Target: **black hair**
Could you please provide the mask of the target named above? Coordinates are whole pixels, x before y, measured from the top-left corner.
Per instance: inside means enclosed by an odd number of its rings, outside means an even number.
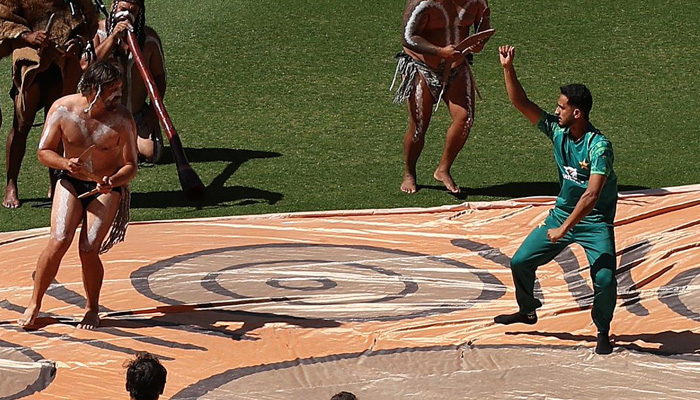
[[[103,87],[115,82],[121,78],[121,70],[115,65],[105,61],[97,61],[88,67],[82,76],[78,84],[78,90],[83,96],[87,96],[90,92],[91,89],[96,89],[100,87]]]
[[[580,109],[583,113],[585,119],[588,120],[593,104],[592,94],[586,86],[582,84],[571,84],[560,87],[560,93],[568,98],[568,104]]]
[[[139,352],[133,360],[129,361],[127,365],[126,384],[126,389],[133,400],[156,400],[163,392],[165,386],[167,373],[165,368],[156,357],[149,353],[145,352]]]
[[[333,396],[330,400],[357,400],[357,397],[352,393],[344,391],[341,391]]]

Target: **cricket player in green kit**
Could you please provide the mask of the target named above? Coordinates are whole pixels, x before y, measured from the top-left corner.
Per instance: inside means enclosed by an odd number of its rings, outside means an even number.
[[[616,261],[613,225],[617,200],[617,179],[613,169],[613,151],[611,142],[589,123],[589,114],[593,103],[591,93],[584,85],[573,84],[562,87],[555,114],[549,114],[529,100],[517,77],[513,64],[515,47],[502,45],[499,49],[501,64],[504,70],[505,85],[510,101],[527,119],[547,135],[553,144],[554,157],[558,167],[561,189],[555,205],[544,222],[534,229],[524,241],[511,260],[511,268],[519,310],[516,314],[497,315],[494,322],[502,324],[522,323],[533,324],[537,322],[536,309],[543,305],[533,294],[536,268],[553,260],[568,244],[577,243],[583,247],[589,263],[594,289],[592,317],[598,331],[596,354],[608,354],[613,352],[609,337],[610,324],[615,306],[617,282],[615,277]]]

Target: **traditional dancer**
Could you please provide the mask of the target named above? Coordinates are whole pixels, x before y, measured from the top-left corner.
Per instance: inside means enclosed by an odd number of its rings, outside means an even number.
[[[589,116],[593,103],[591,93],[584,85],[576,84],[562,86],[555,114],[549,114],[529,100],[517,77],[513,64],[516,48],[502,45],[499,49],[501,64],[504,70],[506,90],[513,105],[533,124],[546,134],[553,143],[554,157],[558,167],[561,187],[555,206],[544,221],[531,232],[511,259],[511,267],[519,309],[517,313],[497,316],[494,322],[503,324],[520,323],[533,324],[537,322],[536,309],[542,306],[541,302],[533,296],[536,268],[553,260],[568,244],[577,243],[583,247],[589,262],[594,291],[592,318],[598,330],[596,354],[608,354],[612,352],[609,336],[610,325],[616,303],[616,258],[613,221],[615,216],[618,192],[616,175],[613,169],[613,150],[611,142],[589,122]]]
[[[167,86],[167,77],[162,46],[159,36],[151,27],[145,25],[145,7],[144,0],[117,0],[112,3],[111,11],[107,20],[100,21],[99,29],[94,39],[95,53],[98,60],[110,60],[119,64],[123,69],[125,76],[125,94],[122,101],[132,113],[137,124],[138,136],[137,142],[140,159],[147,162],[156,163],[163,154],[163,139],[157,115],[152,105],[147,102],[148,95],[146,87],[130,52],[125,39],[125,34],[127,30],[133,31],[138,39],[143,58],[153,78],[159,94],[164,97]],[[82,62],[83,68],[87,66],[91,60],[91,52],[86,52]]]
[[[474,120],[475,83],[470,67],[470,54],[466,56],[454,47],[469,35],[471,26],[476,33],[490,29],[490,10],[486,0],[408,0],[404,13],[403,52],[398,54],[397,74],[401,73],[403,78],[393,102],[400,103],[408,100],[409,122],[403,141],[405,162],[403,181],[400,188],[407,193],[417,192],[416,175],[416,164],[424,146],[426,132],[433,113],[433,106],[444,100],[453,121],[447,131],[444,150],[439,164],[433,175],[435,179],[442,182],[451,193],[459,193],[460,189],[451,176],[451,168],[455,159],[467,140]],[[468,50],[471,54],[483,50],[483,42]],[[449,75],[444,77],[447,68]]]
[[[26,148],[27,137],[39,109],[43,107],[47,112],[55,100],[64,95],[75,93],[77,84],[82,72],[80,65],[80,57],[86,46],[97,30],[98,16],[94,6],[90,0],[5,0],[0,3],[0,58],[13,54],[13,86],[11,92],[14,102],[13,124],[8,136],[6,150],[6,168],[7,178],[3,207],[16,208],[20,206],[17,179]]]
[[[84,329],[93,329],[99,325],[98,306],[104,271],[99,255],[123,239],[128,221],[129,197],[127,184],[137,174],[136,129],[132,114],[120,103],[123,83],[120,70],[114,65],[104,62],[98,62],[91,65],[84,74],[79,84],[80,93],[63,97],[56,101],[48,113],[38,152],[39,160],[46,166],[60,171],[53,198],[50,239],[38,260],[31,301],[17,324],[31,329],[39,312],[43,296],[56,275],[62,258],[71,245],[76,229],[80,224],[79,252],[87,301],[86,312],[78,327]],[[104,241],[111,228],[110,236]]]

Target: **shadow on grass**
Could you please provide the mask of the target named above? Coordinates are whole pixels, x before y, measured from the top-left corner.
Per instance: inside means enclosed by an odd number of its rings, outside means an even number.
[[[557,182],[512,182],[510,183],[500,184],[482,188],[461,188],[461,192],[457,194],[453,194],[454,197],[465,201],[469,196],[487,196],[492,197],[515,198],[534,196],[555,196],[559,193],[560,187]],[[649,189],[648,187],[632,185],[619,185],[617,189],[621,192],[623,191],[642,190]],[[425,189],[429,190],[446,191],[446,188],[442,185],[418,185],[419,190]]]
[[[207,186],[204,198],[197,201],[187,200],[181,190],[171,191],[160,191],[141,193],[132,193],[131,203],[133,208],[158,208],[181,207],[195,207],[199,208],[226,205],[241,206],[262,203],[266,203],[272,205],[278,202],[284,197],[282,193],[272,192],[251,187],[237,186],[224,186],[227,181],[240,167],[244,163],[252,159],[281,157],[281,153],[236,149],[214,148],[186,148],[185,152],[191,164],[220,161],[229,162],[222,172],[213,179],[211,183]],[[159,165],[165,165],[174,163],[171,151],[167,147]]]

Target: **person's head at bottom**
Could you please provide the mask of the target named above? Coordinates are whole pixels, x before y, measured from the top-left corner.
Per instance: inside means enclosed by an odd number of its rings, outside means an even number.
[[[358,400],[356,396],[352,393],[344,391],[341,391],[333,396],[330,400]]]
[[[156,357],[149,353],[145,352],[138,352],[135,358],[127,362],[126,366],[127,370],[126,377],[126,389],[129,393],[132,400],[157,400],[164,390],[167,372],[165,368]]]

